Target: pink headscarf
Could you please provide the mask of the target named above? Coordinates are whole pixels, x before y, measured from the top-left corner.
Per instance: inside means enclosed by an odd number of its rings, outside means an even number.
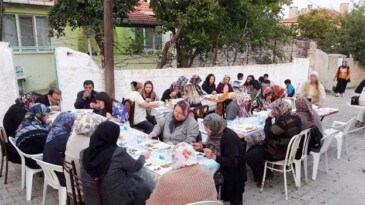
[[[241,93],[237,98],[236,100],[238,105],[240,109],[240,112],[243,117],[248,117],[251,115],[248,113],[251,108],[251,98],[249,94],[245,93]]]

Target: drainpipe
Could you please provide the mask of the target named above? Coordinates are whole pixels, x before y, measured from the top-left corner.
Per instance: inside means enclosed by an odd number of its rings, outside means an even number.
[[[3,0],[0,0],[0,41],[4,40],[3,39],[3,8],[4,10],[3,5]]]

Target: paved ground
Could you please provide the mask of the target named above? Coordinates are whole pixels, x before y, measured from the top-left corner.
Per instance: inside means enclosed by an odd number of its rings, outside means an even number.
[[[249,172],[249,179],[246,185],[246,191],[244,194],[244,205],[267,205],[271,204],[276,205],[282,204],[301,205],[317,205],[326,204],[333,205],[342,204],[361,205],[365,204],[365,149],[364,130],[352,134],[348,137],[349,151],[348,155],[344,154],[340,160],[336,159],[335,140],[329,150],[329,174],[324,173],[324,163],[321,159],[319,170],[316,181],[309,180],[307,184],[302,183],[302,187],[296,191],[292,177],[289,174],[289,200],[285,201],[282,175],[276,174],[272,183],[266,186],[262,194],[252,181],[252,176]],[[8,185],[4,185],[1,177],[0,190],[0,205],[6,205],[41,204],[42,199],[43,179],[37,175],[34,179],[32,201],[28,202],[25,199],[25,190],[21,190],[20,186],[20,166],[11,164],[10,165]],[[341,109],[340,113],[333,116],[325,118],[324,124],[329,124],[334,120],[344,121],[348,120],[357,114],[359,110],[346,106],[348,100],[353,95],[353,91],[348,91],[345,98],[336,98],[332,96],[328,96],[326,102],[326,106],[331,107],[336,107]],[[49,188],[46,205],[54,205],[58,204],[58,196],[56,191]],[[309,179],[311,177],[312,159],[309,157],[308,168]]]

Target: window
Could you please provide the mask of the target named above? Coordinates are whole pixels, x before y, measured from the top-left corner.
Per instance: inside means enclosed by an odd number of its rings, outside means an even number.
[[[161,50],[162,48],[162,35],[157,33],[156,34],[156,29],[152,28],[137,28],[138,32],[143,34],[144,43],[144,47],[145,51],[156,50]]]
[[[36,16],[14,15],[4,15],[3,34],[4,41],[9,42],[11,46],[49,46],[51,45],[50,41],[50,37],[48,35],[48,30],[49,30],[47,17],[43,16]]]

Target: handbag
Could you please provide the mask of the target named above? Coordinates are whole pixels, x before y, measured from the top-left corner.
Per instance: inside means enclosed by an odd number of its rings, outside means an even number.
[[[359,105],[359,96],[354,96],[352,97],[351,98],[351,105]]]

